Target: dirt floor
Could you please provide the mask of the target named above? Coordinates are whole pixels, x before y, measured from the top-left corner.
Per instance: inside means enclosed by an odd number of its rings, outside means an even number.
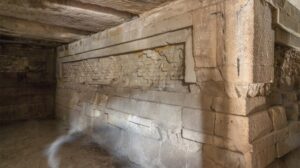
[[[59,136],[68,130],[62,127],[55,121],[48,121],[32,121],[22,122],[1,126],[0,127],[0,168],[47,168],[47,159],[45,154],[45,150],[49,144],[50,144]],[[60,166],[62,168],[103,168],[124,167],[129,168],[134,166],[114,158],[105,151],[92,142],[86,137],[81,137],[73,142],[66,144],[60,149],[59,156],[61,161]]]

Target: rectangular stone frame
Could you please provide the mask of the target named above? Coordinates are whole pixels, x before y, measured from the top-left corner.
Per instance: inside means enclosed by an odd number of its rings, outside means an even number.
[[[97,49],[91,51],[64,56],[59,58],[59,71],[61,72],[62,70],[61,68],[63,63],[71,62],[89,59],[105,57],[109,56],[118,55],[135,52],[143,50],[151,49],[168,45],[184,43],[185,47],[185,79],[184,77],[186,83],[196,83],[196,76],[194,68],[195,65],[192,50],[193,52],[192,39],[192,32],[191,28],[185,28],[185,29],[169,32],[161,34],[147,38],[139,39],[125,43],[119,44],[114,45],[114,46]],[[60,77],[62,77],[60,73]]]

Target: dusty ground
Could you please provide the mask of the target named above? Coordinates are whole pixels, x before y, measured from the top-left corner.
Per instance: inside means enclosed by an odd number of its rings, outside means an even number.
[[[27,122],[23,122],[2,126],[0,126],[0,168],[47,168],[47,160],[44,151],[48,145],[64,132],[67,132],[55,121],[31,121]],[[124,167],[133,167],[126,163],[116,159],[111,156],[105,151],[89,141],[87,137],[82,137],[69,144],[65,144],[61,149],[59,153],[61,161],[61,168],[101,168]]]

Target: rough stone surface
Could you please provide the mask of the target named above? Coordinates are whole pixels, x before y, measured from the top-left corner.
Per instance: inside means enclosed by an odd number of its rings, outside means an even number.
[[[177,128],[181,127],[182,123],[181,118],[181,108],[178,106],[173,106],[155,103],[140,101],[129,99],[117,97],[110,98],[107,107],[116,110],[123,112],[128,113],[142,117],[153,119],[157,121],[158,123],[166,126],[172,128]]]
[[[182,46],[173,46],[161,48],[154,50],[148,50],[134,54],[122,55],[115,57],[111,57],[96,59],[91,59],[83,61],[71,63],[65,63],[62,65],[63,81],[70,81],[80,83],[100,84],[109,85],[114,85],[124,87],[158,87],[163,88],[171,85],[170,80],[176,80],[183,79],[183,50]]]
[[[245,116],[253,112],[265,109],[266,107],[266,98],[264,97],[244,98],[235,98],[231,99],[223,97],[218,97],[214,98],[212,107],[215,111],[223,113],[233,114],[237,115],[241,115]]]
[[[270,107],[269,111],[273,124],[273,128],[276,130],[278,130],[283,128],[287,126],[287,124],[288,124],[286,115],[285,110],[283,107],[279,106],[275,106],[271,108]]]
[[[273,129],[272,122],[267,112],[265,111],[261,111],[261,112],[253,114],[248,117],[237,116],[233,115],[227,115],[219,113],[216,114],[215,129],[215,134],[220,136],[229,138],[235,140],[233,141],[241,142],[245,143],[250,142],[259,137],[269,132]],[[233,128],[235,128],[240,128],[237,130]]]
[[[184,108],[182,114],[182,120],[183,128],[191,129],[197,131],[209,134],[213,134],[214,128],[215,115],[214,113],[210,111],[196,110],[192,109]]]

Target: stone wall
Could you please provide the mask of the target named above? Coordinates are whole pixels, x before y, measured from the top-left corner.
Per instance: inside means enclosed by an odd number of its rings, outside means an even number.
[[[273,123],[274,131],[267,136],[275,135],[275,139],[273,144],[275,145],[275,149],[274,162],[268,167],[274,167],[279,166],[295,168],[299,166],[300,162],[297,158],[297,150],[300,145],[300,124],[299,120],[300,104],[300,91],[300,52],[292,48],[280,45],[277,45],[275,49],[275,77],[274,82],[271,86],[271,93],[268,98],[268,102],[270,106],[269,113],[272,119]]]
[[[0,44],[0,86],[1,90],[0,95],[0,123],[5,123],[17,120],[21,120],[37,118],[43,118],[53,116],[54,98],[54,81],[55,61],[54,50],[24,45],[10,44]]]
[[[274,67],[275,33],[272,24],[272,9],[269,4],[258,0],[215,0],[211,1],[187,0],[180,0],[145,13],[137,19],[119,26],[96,34],[92,36],[58,48],[57,73],[58,79],[56,101],[56,115],[62,119],[71,120],[78,127],[92,127],[91,134],[96,142],[106,147],[111,151],[126,156],[132,161],[146,167],[226,167],[230,168],[239,167],[265,167],[272,163],[277,157],[277,144],[283,140],[290,128],[296,128],[297,124],[286,127],[282,106],[271,106],[270,101],[274,86]],[[277,118],[283,118],[279,123]]]

